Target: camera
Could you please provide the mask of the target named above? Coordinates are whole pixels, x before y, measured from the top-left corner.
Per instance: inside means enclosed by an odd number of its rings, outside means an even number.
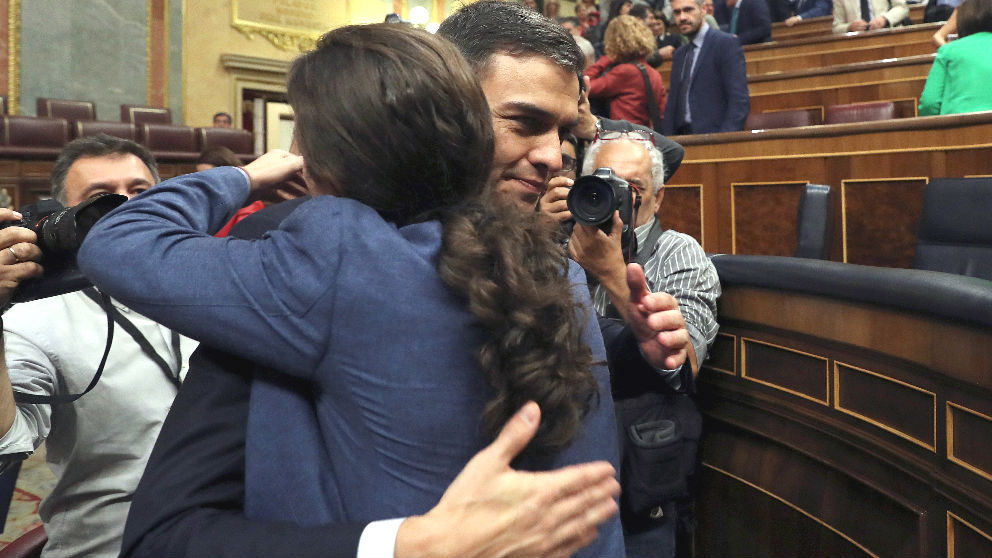
[[[24,302],[83,289],[91,284],[76,267],[75,256],[86,235],[98,220],[127,200],[126,196],[115,194],[104,194],[68,208],[55,200],[44,200],[24,206],[19,211],[23,217],[20,221],[0,222],[0,229],[15,226],[31,229],[37,234],[37,243],[42,253],[41,264],[46,271],[43,277],[22,282],[13,297],[12,302]]]
[[[635,194],[627,181],[619,177],[608,167],[600,167],[591,175],[582,176],[576,179],[567,196],[567,206],[577,224],[596,226],[608,235],[612,232],[614,211],[618,211],[623,225],[621,242],[624,253],[628,255],[633,238],[633,214],[640,201],[639,195],[635,198]]]

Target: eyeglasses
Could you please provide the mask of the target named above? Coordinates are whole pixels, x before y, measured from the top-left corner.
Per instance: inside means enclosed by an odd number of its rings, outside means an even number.
[[[576,170],[576,159],[568,154],[562,153],[562,163],[561,167],[560,172],[570,172]]]
[[[607,141],[618,140],[624,137],[633,141],[641,141],[649,143],[656,146],[654,135],[648,131],[636,129],[630,130],[601,130],[597,132],[595,140],[600,140]]]

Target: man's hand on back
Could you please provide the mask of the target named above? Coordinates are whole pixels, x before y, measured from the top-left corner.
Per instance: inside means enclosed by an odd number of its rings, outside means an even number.
[[[598,525],[617,513],[616,498],[620,492],[613,467],[607,461],[575,465],[552,471],[533,473],[511,470],[510,463],[535,435],[540,422],[540,410],[536,403],[529,402],[511,418],[495,441],[472,459],[448,488],[438,505],[425,515],[408,518],[399,528],[394,554],[399,558],[410,556],[569,556],[596,539]]]

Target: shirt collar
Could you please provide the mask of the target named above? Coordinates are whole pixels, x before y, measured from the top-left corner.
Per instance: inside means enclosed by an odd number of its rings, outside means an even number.
[[[703,44],[706,34],[711,27],[706,23],[705,19],[699,31],[695,37],[692,42],[697,48],[701,48]]]

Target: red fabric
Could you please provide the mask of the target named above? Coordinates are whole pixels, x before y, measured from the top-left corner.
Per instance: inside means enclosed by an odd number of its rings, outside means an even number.
[[[259,211],[265,207],[264,203],[261,201],[257,201],[238,210],[228,223],[213,236],[218,237],[226,237],[235,224],[242,220],[253,213]]]
[[[584,74],[590,78],[589,98],[604,98],[610,100],[610,119],[625,120],[652,128],[647,106],[647,99],[642,74],[633,63],[618,64],[603,75],[604,70],[613,62],[604,55],[586,70]],[[659,111],[659,119],[664,117],[667,93],[660,74],[642,59],[638,61],[646,68]]]

